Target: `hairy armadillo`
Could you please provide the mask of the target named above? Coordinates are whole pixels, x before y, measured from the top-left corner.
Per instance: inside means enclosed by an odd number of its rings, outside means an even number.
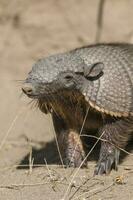
[[[133,131],[133,44],[97,44],[80,48],[64,53],[53,55],[39,60],[35,63],[22,88],[23,92],[27,94],[29,98],[37,99],[39,108],[45,113],[51,113],[61,152],[63,155],[64,163],[68,166],[76,167],[80,166],[85,157],[85,147],[82,135],[88,135],[94,132],[98,132],[101,137],[101,146],[99,159],[94,171],[95,175],[104,173],[108,174],[111,170],[113,163],[117,168],[119,161],[120,148],[125,148],[126,145]],[[85,138],[89,141],[91,138]]]

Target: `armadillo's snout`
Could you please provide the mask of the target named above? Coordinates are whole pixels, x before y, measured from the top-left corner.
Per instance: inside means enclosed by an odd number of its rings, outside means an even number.
[[[31,83],[25,83],[22,88],[22,90],[25,94],[29,96],[32,95],[33,95],[33,87]]]

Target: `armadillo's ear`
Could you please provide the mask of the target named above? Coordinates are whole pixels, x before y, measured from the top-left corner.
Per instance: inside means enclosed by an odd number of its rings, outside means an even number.
[[[91,64],[89,65],[85,65],[84,68],[84,74],[85,78],[87,78],[89,80],[96,80],[102,76],[103,75],[103,71],[104,65],[102,62],[98,62],[98,63]]]

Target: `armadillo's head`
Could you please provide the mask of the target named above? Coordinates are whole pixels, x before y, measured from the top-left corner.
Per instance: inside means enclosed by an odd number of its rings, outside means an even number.
[[[86,64],[85,64],[84,60],[80,57],[78,52],[76,53],[72,51],[71,52],[62,54],[55,55],[44,59],[39,60],[38,62],[34,64],[32,69],[27,78],[22,88],[23,92],[32,98],[41,99],[48,101],[54,97],[61,95],[65,92],[69,91],[70,92],[77,92],[83,93],[84,88],[85,88],[88,83],[88,79],[90,76],[90,82],[93,77],[91,73],[93,74],[92,65],[90,66]]]

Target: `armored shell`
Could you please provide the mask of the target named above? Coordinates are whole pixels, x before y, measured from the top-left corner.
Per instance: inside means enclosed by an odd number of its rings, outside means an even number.
[[[100,45],[90,46],[76,51],[80,51],[80,56],[88,66],[94,63],[101,62],[102,62],[104,66],[103,71],[103,76],[93,82],[93,86],[91,90],[91,92],[86,90],[84,93],[85,97],[86,100],[89,101],[89,104],[96,109],[101,112],[103,112],[109,114],[113,116],[120,117],[124,116],[125,117],[132,115],[133,115],[133,45],[131,44],[106,44],[102,45],[103,44]]]

